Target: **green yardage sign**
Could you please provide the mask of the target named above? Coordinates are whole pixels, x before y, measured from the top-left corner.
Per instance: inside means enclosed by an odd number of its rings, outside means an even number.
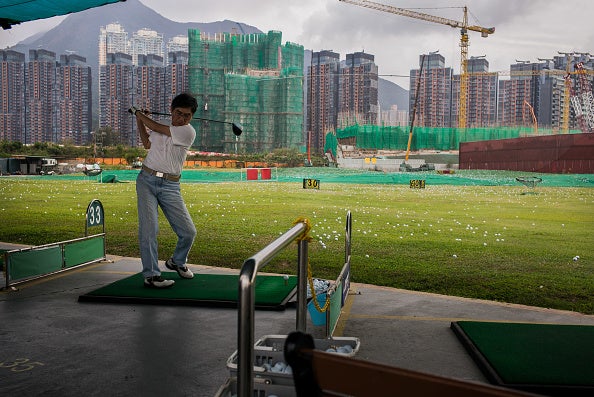
[[[88,204],[86,215],[85,236],[87,233],[87,228],[91,227],[104,225],[104,212],[102,204],[99,200],[95,199]]]

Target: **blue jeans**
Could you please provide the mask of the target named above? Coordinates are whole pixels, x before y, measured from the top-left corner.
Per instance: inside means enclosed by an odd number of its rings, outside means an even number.
[[[139,241],[142,266],[142,273],[144,277],[157,276],[161,274],[158,265],[158,244],[157,237],[159,228],[158,217],[159,206],[178,238],[177,244],[172,257],[174,263],[181,266],[187,262],[187,258],[197,232],[181,195],[180,182],[173,182],[141,171],[137,177],[136,184],[139,230]]]

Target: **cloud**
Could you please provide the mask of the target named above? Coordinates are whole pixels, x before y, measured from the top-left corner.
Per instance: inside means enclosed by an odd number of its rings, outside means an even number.
[[[170,0],[141,0],[142,3],[172,20],[183,22],[209,22],[227,19],[250,24],[264,31],[277,30],[283,32],[283,40],[298,43],[311,50],[318,51],[326,49],[338,52],[343,60],[349,52],[364,51],[374,55],[380,74],[408,75],[411,69],[418,68],[420,54],[438,50],[446,59],[446,65],[459,72],[460,56],[460,30],[443,25],[365,8],[335,0],[220,0],[216,1],[176,0],[174,7]],[[469,23],[496,29],[495,34],[483,39],[477,32],[470,32],[469,56],[486,55],[492,71],[506,70],[518,59],[536,62],[538,58],[552,58],[559,51],[594,52],[594,31],[591,27],[594,4],[591,0],[566,0],[562,2],[553,2],[546,0],[500,0],[496,1],[474,0],[459,1],[443,0],[375,0],[381,3],[460,21],[463,16],[462,6],[468,5]],[[13,39],[18,27],[14,27],[14,33],[0,36],[0,46]],[[408,89],[408,78],[389,78]],[[42,23],[31,22],[22,25]]]

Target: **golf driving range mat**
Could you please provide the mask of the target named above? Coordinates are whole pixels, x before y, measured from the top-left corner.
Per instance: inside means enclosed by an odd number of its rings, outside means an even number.
[[[143,285],[144,279],[141,272],[90,292],[79,297],[79,302],[135,303],[174,305],[229,307],[236,308],[238,299],[238,285],[239,275],[231,274],[195,274],[193,279],[181,279],[176,272],[162,272],[164,278],[176,280],[172,287],[164,289],[148,288]],[[256,309],[284,310],[287,303],[296,292],[297,276],[289,276],[287,280],[281,275],[257,275],[255,285],[255,305]]]
[[[489,381],[497,385],[550,396],[594,396],[594,326],[487,322],[460,321],[451,323],[452,329]]]

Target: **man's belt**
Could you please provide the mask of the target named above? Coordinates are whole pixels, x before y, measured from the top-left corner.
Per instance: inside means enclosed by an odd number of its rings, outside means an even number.
[[[177,182],[181,179],[181,175],[177,175],[165,173],[157,171],[154,170],[144,165],[142,165],[142,170],[150,174],[151,175],[161,178],[163,178],[170,181]]]

